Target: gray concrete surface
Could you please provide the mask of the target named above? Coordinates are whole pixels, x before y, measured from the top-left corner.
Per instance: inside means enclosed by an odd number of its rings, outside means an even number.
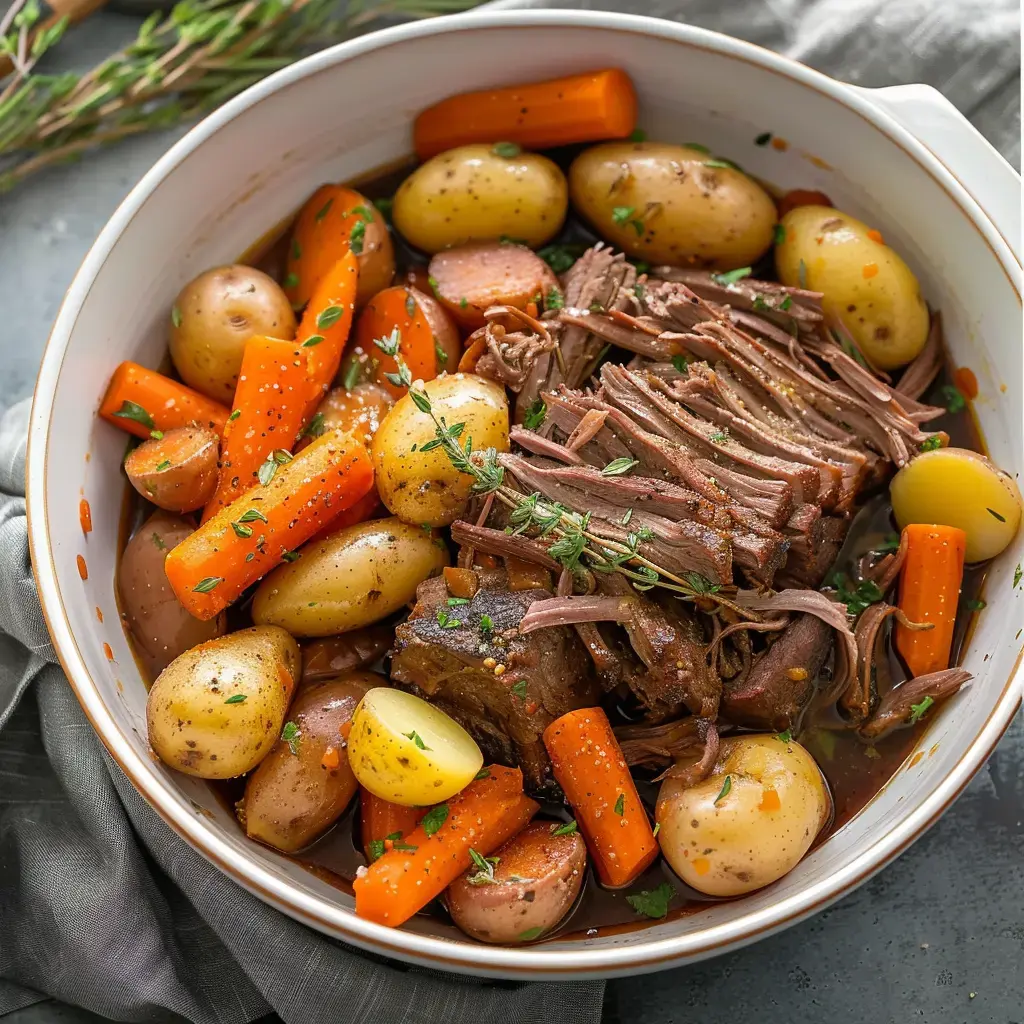
[[[610,984],[606,1002],[606,1020],[626,1024],[744,1024],[821,1024],[826,1021],[873,1024],[1024,1024],[1024,719],[1019,715],[1002,744],[949,813],[900,859],[859,890],[814,919],[742,951],[695,966]],[[0,200],[0,406],[31,393],[40,353],[63,294],[97,232],[140,176],[174,139],[173,133],[136,140],[73,165],[45,173]],[[104,55],[133,33],[134,19],[103,13],[79,33],[76,59],[85,62]],[[20,1014],[23,1024],[59,1019],[76,1023],[93,1018],[46,1003]]]

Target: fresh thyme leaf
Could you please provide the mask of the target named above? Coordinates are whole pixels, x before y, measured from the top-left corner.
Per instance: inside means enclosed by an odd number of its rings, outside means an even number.
[[[908,724],[913,725],[917,723],[935,703],[931,696],[925,696],[921,702],[911,705],[911,716]]]
[[[300,436],[306,436],[315,438],[323,435],[326,429],[325,424],[325,415],[321,412],[317,412],[312,418],[309,423],[302,431]]]
[[[467,877],[467,882],[473,885],[490,884],[495,884],[494,871],[499,862],[499,858],[495,857],[486,858],[470,846],[468,850],[472,864],[477,868],[475,873]]]
[[[165,471],[171,467],[172,464],[170,459],[166,459],[157,464],[155,468],[155,472],[161,472]]]
[[[732,782],[731,775],[727,774],[719,793],[713,802],[713,805],[716,806],[728,795],[732,787]]]
[[[443,826],[449,815],[449,808],[447,804],[441,804],[432,808],[420,821],[420,825],[424,830],[428,837],[434,835]]]
[[[614,811],[617,816],[622,817],[624,813],[624,806],[625,794],[620,792],[614,806]]]
[[[767,302],[761,293],[758,293],[754,296],[752,309],[756,312],[772,312],[774,307]]]
[[[523,422],[527,429],[535,430],[542,426],[546,418],[547,410],[546,405],[542,399],[538,398],[526,409]]]
[[[237,521],[233,521],[231,524],[233,530],[236,535],[242,539],[252,537],[253,531],[252,527],[243,524]]]
[[[257,521],[268,523],[267,517],[258,509],[250,508],[240,516],[238,522],[243,523],[247,523]]]
[[[225,704],[239,704],[245,702],[247,698],[247,694],[242,693],[238,693],[231,696],[224,701]]]
[[[612,220],[618,225],[622,226],[629,222],[633,217],[635,213],[635,207],[631,207],[617,206],[612,209]]]
[[[299,749],[299,739],[301,735],[301,731],[294,722],[290,721],[285,723],[280,736],[281,740],[287,743],[292,754],[298,757]]]
[[[715,443],[724,443],[730,440],[729,434],[727,430],[717,430],[710,435],[710,440]]]
[[[721,158],[713,158],[703,162],[705,166],[711,168],[731,169],[739,171],[742,173],[742,169],[735,163],[727,159]]]
[[[490,777],[489,769],[485,767],[480,769],[474,777],[474,781],[485,779]]]
[[[409,318],[413,318],[415,316],[417,307],[415,299],[411,292],[407,292],[405,302],[406,313]]]
[[[498,142],[492,146],[491,153],[499,157],[509,159],[519,156],[522,152],[521,148],[518,144],[511,142]]]
[[[333,305],[326,308],[318,314],[316,321],[316,325],[319,330],[326,330],[335,324],[342,317],[344,310],[339,306]]]
[[[360,219],[354,224],[349,236],[349,243],[352,253],[356,255],[362,254],[365,242],[365,235],[367,224],[366,220]]]
[[[522,700],[525,700],[527,691],[527,683],[525,679],[521,679],[514,684],[511,688],[511,693]]]
[[[716,593],[721,590],[721,585],[716,583],[700,574],[694,571],[683,572],[683,578],[694,592],[696,594],[704,596]]]
[[[578,830],[577,821],[574,819],[569,822],[559,825],[553,823],[549,833],[553,836],[574,835]]]
[[[320,344],[325,340],[323,335],[316,334],[311,336],[304,341],[302,343],[301,347],[310,348]]]
[[[394,841],[392,844],[392,849],[396,851],[405,852],[414,852],[418,850],[418,845],[410,844],[400,841]]]
[[[228,418],[228,422],[232,422],[236,420],[240,417],[241,413],[241,409],[234,409]]]
[[[196,584],[192,589],[193,592],[203,594],[208,593],[215,589],[220,583],[224,582],[224,578],[211,576],[203,579]]]
[[[132,401],[124,400],[119,410],[113,413],[114,417],[124,418],[138,422],[152,430],[155,426],[154,422],[151,416],[143,407]]]
[[[431,748],[425,745],[425,743],[416,730],[412,730],[411,732],[402,734],[407,738],[413,741],[417,748],[424,750],[430,750]]]
[[[316,213],[314,218],[316,223],[320,223],[325,219],[333,205],[334,200],[331,197]]]
[[[998,521],[1004,523],[1006,522],[1006,518],[1002,515],[996,511],[989,507],[986,507],[986,511]]]
[[[435,340],[434,345],[436,364],[439,369],[443,367],[447,364],[449,356],[441,346],[439,342]]]
[[[463,623],[459,620],[452,617],[442,608],[438,608],[436,612],[436,620],[439,626],[443,629],[452,629],[460,627]]]
[[[171,311],[171,318],[173,326],[177,329],[181,327],[182,321],[182,316],[178,305],[173,305]]]
[[[685,148],[693,149],[705,154],[710,154],[710,149],[706,146],[702,144],[693,142],[682,143]]]
[[[284,465],[292,461],[294,457],[285,449],[275,449],[268,458],[270,458],[279,465]]]
[[[746,266],[722,273],[714,273],[710,276],[717,283],[724,286],[730,286],[751,275],[753,270],[750,266]]]
[[[677,892],[668,882],[662,882],[658,887],[652,890],[644,890],[637,894],[626,896],[626,900],[633,909],[637,913],[653,919],[661,919],[667,915],[670,902]]]
[[[167,550],[167,545],[159,534],[155,531],[151,534],[151,538],[155,546],[160,550]]]
[[[455,597],[449,597],[446,603],[452,607],[464,605],[471,603],[470,599]],[[433,529],[428,524],[424,524],[423,527],[426,533]]]
[[[1015,568],[1013,576],[1013,588],[1016,589],[1024,576],[1024,570],[1019,562]]]
[[[634,459],[627,457],[621,457],[613,460],[601,469],[601,475],[606,476],[614,476],[623,475],[629,472],[635,465],[639,464],[639,460]]]
[[[628,508],[620,520],[621,525],[625,526],[629,524],[633,514],[633,508]]]
[[[545,929],[543,926],[534,926],[519,933],[518,939],[521,941],[526,942],[534,940],[540,937],[543,933]]]
[[[297,261],[301,259],[302,255],[302,250],[299,242],[297,238],[293,237],[290,248],[290,256],[293,261]]]
[[[273,479],[277,472],[278,464],[271,456],[269,456],[258,468],[257,475],[259,482],[264,486],[268,486]]]

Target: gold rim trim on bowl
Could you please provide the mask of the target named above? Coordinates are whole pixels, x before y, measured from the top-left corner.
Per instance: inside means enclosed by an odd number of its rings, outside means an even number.
[[[623,946],[592,954],[601,963],[591,966],[549,962],[565,958],[565,951],[515,950],[516,962],[505,962],[501,954],[514,951],[488,950],[491,955],[481,958],[479,947],[466,944],[460,956],[446,956],[426,950],[409,948],[409,933],[398,933],[381,928],[357,934],[346,925],[352,911],[346,911],[338,923],[304,908],[298,899],[278,895],[220,856],[213,848],[206,825],[192,831],[179,824],[171,811],[157,805],[147,792],[147,784],[115,750],[105,733],[110,732],[128,747],[132,741],[104,707],[103,730],[88,706],[88,701],[70,666],[76,658],[79,665],[77,676],[86,680],[95,695],[100,692],[88,669],[71,626],[53,563],[45,488],[53,414],[52,391],[44,396],[37,384],[33,399],[26,464],[32,470],[34,449],[33,441],[37,413],[48,412],[39,480],[42,492],[38,497],[30,485],[27,489],[27,508],[32,566],[45,620],[59,660],[88,719],[122,771],[173,831],[243,886],[294,917],[362,947],[405,959],[412,958],[463,971],[485,970],[508,977],[528,978],[543,975],[604,976],[626,970],[647,970],[685,959],[690,961],[706,957],[725,948],[735,948],[805,918],[846,894],[900,854],[940,817],[964,789],[998,743],[1020,705],[1020,696],[1014,702],[1011,691],[1024,654],[1023,647],[1011,672],[975,738],[955,764],[936,783],[936,788],[960,770],[966,761],[972,762],[964,779],[919,826],[892,849],[884,852],[873,863],[874,851],[887,840],[882,836],[857,855],[853,864],[870,862],[834,891],[757,926],[744,930],[741,917],[726,926],[736,933],[732,937],[645,956],[632,949],[628,957],[622,955]],[[729,50],[680,36],[696,30],[654,19],[592,13],[519,11],[508,15],[470,15],[446,20],[444,28],[396,28],[377,34],[391,37],[375,46],[362,41],[344,44],[303,61],[323,64],[270,91],[277,95],[311,77],[328,71],[340,60],[374,56],[382,50],[404,43],[414,34],[432,34],[442,31],[504,31],[509,25],[525,28],[552,25],[598,29],[620,35],[627,33],[644,35],[747,64],[807,88],[838,104],[887,137],[943,190],[990,250],[1019,299],[1019,290],[991,241],[949,186],[897,136],[908,133],[887,112],[878,112],[878,120],[891,123],[886,128],[818,83],[825,78],[792,61],[756,46],[728,40]],[[213,133],[221,127],[215,115],[193,128],[158,164],[160,179],[148,182],[156,167],[132,190],[115,213],[137,202],[136,195],[144,190],[151,195],[171,168],[182,165],[193,153],[185,151],[175,162],[163,165],[197,133]],[[244,94],[223,107],[222,123],[227,123],[257,100],[246,101]],[[57,328],[71,293],[71,288],[65,295],[43,353],[42,366],[46,366]],[[1006,716],[984,750],[975,749],[977,742],[998,714]],[[966,195],[984,213],[989,228],[1006,241],[977,198],[940,164]],[[51,577],[57,607],[50,607],[45,598],[42,575],[45,564]],[[55,623],[67,632],[67,648],[55,638]],[[765,53],[771,60],[758,60],[736,49]],[[776,61],[800,70],[796,75],[770,65]],[[678,944],[680,937],[652,940],[659,946]],[[433,936],[416,938],[455,946],[450,940]],[[336,57],[337,49],[357,49],[352,57]],[[56,370],[55,380],[60,378],[66,351],[66,346]],[[389,940],[388,936],[405,934],[406,942]],[[80,302],[83,306],[91,291],[91,281]],[[717,34],[696,31],[696,35],[711,38]],[[137,210],[130,215],[121,230],[135,218]],[[1012,259],[1020,265],[1010,246],[1006,245]],[[919,144],[938,163],[932,151]],[[262,94],[258,85],[251,91]],[[787,899],[800,900],[798,894]]]

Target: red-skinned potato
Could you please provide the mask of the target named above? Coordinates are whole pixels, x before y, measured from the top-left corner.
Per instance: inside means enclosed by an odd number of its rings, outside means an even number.
[[[279,740],[248,780],[243,798],[238,807],[238,815],[249,837],[286,853],[293,853],[310,844],[342,815],[358,788],[346,755],[342,734],[356,706],[368,689],[386,682],[379,676],[365,672],[357,672],[304,686],[288,712],[288,722],[296,727],[287,734],[292,738]]]
[[[474,884],[475,868],[448,887],[446,898],[449,911],[458,927],[472,937],[489,943],[516,944],[534,940],[552,931],[573,906],[584,879],[587,852],[582,838],[577,832],[555,835],[563,825],[541,820],[531,824],[497,850],[493,883]]]
[[[375,624],[337,636],[312,640],[301,644],[302,656],[302,684],[321,681],[373,665],[386,654],[394,639],[394,631],[391,625]]]
[[[484,242],[465,245],[440,252],[431,259],[429,266],[431,285],[437,298],[458,324],[467,329],[474,330],[484,325],[484,312],[494,305],[509,305],[525,311],[531,301],[540,306],[553,289],[559,289],[558,280],[547,264],[530,249],[517,244]]]
[[[222,614],[206,622],[193,618],[177,601],[164,572],[164,562],[169,551],[193,532],[194,526],[186,520],[159,510],[142,524],[127,544],[118,567],[118,588],[122,607],[137,651],[151,681],[182,653],[204,642],[220,636],[225,632],[225,618]]]
[[[145,441],[129,453],[124,462],[125,471],[133,487],[144,497],[162,509],[174,512],[189,512],[203,507],[212,498],[216,487],[218,471],[219,439],[212,431],[198,427],[179,427],[168,431],[161,437]]]

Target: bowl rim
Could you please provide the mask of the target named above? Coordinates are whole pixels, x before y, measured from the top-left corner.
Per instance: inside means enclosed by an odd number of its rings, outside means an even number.
[[[232,848],[199,816],[186,809],[171,782],[156,772],[123,732],[106,706],[78,648],[63,601],[52,556],[45,496],[46,464],[54,395],[70,337],[93,282],[125,227],[158,184],[211,135],[245,111],[285,87],[360,54],[390,47],[415,37],[482,28],[583,27],[662,38],[750,63],[839,101],[895,143],[965,211],[997,259],[1014,289],[1020,294],[1020,264],[987,214],[947,168],[903,126],[856,90],[779,54],[708,30],[654,18],[606,12],[526,9],[468,13],[401,25],[352,39],[307,57],[255,84],[197,124],[162,156],[119,205],[88,252],[62,302],[43,353],[32,404],[27,459],[27,511],[31,561],[44,616],[58,658],[88,719],[118,765],[145,799],[180,837],[246,889],[299,921],[373,952],[460,973],[538,980],[635,974],[702,959],[752,942],[819,911],[868,879],[919,837],[950,806],[993,750],[1019,707],[1024,683],[1022,649],[982,728],[957,762],[900,824],[870,843],[843,869],[778,902],[725,923],[666,938],[643,940],[605,948],[493,947],[387,928],[359,918],[350,910],[303,891]]]

